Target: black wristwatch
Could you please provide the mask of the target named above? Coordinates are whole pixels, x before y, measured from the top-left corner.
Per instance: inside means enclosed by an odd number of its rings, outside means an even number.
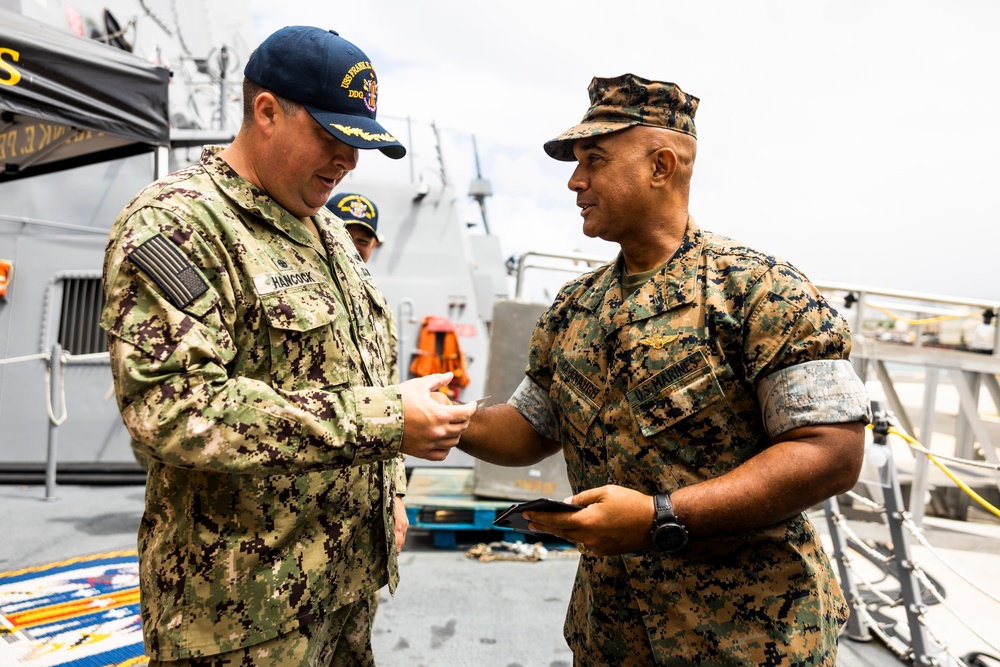
[[[655,494],[654,499],[654,506],[655,514],[653,527],[651,532],[653,545],[656,550],[665,553],[675,552],[683,548],[688,540],[688,533],[684,526],[679,523],[674,513],[672,504],[667,494]]]

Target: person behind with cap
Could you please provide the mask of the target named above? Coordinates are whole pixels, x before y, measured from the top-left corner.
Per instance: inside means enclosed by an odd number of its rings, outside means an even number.
[[[387,304],[354,250],[348,233],[324,207],[334,188],[358,162],[358,149],[377,149],[391,158],[402,158],[406,149],[376,120],[379,83],[368,56],[333,31],[295,25],[274,32],[251,54],[243,73],[243,123],[231,146],[205,148],[200,161],[147,187],[126,206],[112,227],[104,263],[105,306],[101,324],[107,330],[117,401],[135,448],[149,458],[145,509],[138,536],[142,628],[150,665],[371,665],[371,615],[379,588],[399,581],[393,533],[395,458],[401,454],[442,461],[467,426],[475,405],[452,406],[435,390],[451,381],[450,373],[394,384],[396,333]]]
[[[375,249],[382,244],[382,239],[377,233],[378,219],[378,209],[372,201],[363,195],[351,193],[341,193],[336,195],[327,202],[326,207],[343,221],[362,260],[367,263]]]
[[[816,531],[804,511],[827,498],[852,488],[859,476],[865,442],[864,427],[871,415],[865,387],[849,364],[850,338],[847,324],[802,273],[786,262],[699,227],[689,214],[689,188],[696,152],[694,115],[700,101],[674,84],[627,75],[593,79],[589,89],[591,105],[582,122],[543,146],[552,158],[577,163],[567,185],[575,193],[585,234],[619,244],[617,259],[566,284],[533,330],[525,379],[508,402],[476,413],[458,448],[498,465],[524,466],[562,450],[579,512],[526,512],[532,527],[576,542],[582,554],[564,628],[577,665],[835,665],[838,633],[849,611]]]

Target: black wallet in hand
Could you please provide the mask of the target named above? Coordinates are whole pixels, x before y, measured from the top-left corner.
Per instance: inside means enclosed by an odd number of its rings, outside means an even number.
[[[571,512],[581,510],[581,506],[566,503],[546,498],[541,498],[516,504],[501,513],[494,519],[493,524],[499,527],[506,528],[533,535],[545,535],[549,534],[542,531],[535,531],[528,528],[528,522],[523,516],[522,511]]]

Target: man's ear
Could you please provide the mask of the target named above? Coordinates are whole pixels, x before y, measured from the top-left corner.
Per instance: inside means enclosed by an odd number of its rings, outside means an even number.
[[[271,92],[263,91],[254,99],[254,121],[259,130],[268,137],[273,132],[276,125],[284,116],[284,112],[275,96]]]
[[[673,177],[678,165],[678,158],[676,153],[673,149],[664,147],[656,151],[653,155],[653,169],[652,180],[654,184],[668,184]]]

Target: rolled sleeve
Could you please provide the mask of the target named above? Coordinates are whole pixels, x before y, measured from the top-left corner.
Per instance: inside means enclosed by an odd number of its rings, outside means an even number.
[[[519,411],[532,426],[536,432],[547,439],[559,442],[561,438],[555,408],[547,392],[531,379],[525,377],[507,403]]]
[[[758,398],[762,407],[762,416],[769,436],[773,438],[794,428],[810,425],[863,421],[867,423],[871,421],[871,408],[866,388],[847,359],[812,361],[792,366],[773,373],[762,379],[758,385]]]

